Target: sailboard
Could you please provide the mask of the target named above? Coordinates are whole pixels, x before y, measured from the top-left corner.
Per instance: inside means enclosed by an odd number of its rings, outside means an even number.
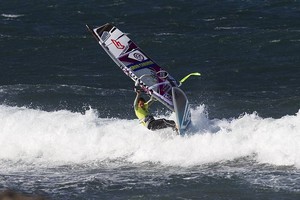
[[[92,28],[86,25],[88,29],[93,35],[100,45],[111,58],[127,76],[131,78],[145,93],[155,98],[165,106],[175,113],[176,117],[176,122],[180,134],[183,135],[187,129],[191,121],[191,116],[189,102],[184,92],[178,87],[182,84],[172,77],[172,76],[149,57],[124,33],[111,24],[107,23],[99,27]]]

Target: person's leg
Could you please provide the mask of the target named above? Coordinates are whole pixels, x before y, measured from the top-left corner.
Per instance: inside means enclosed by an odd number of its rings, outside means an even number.
[[[174,132],[175,130],[178,134],[178,129],[176,124],[173,120],[169,120],[163,119],[164,120],[166,125],[168,126],[166,127],[171,127]]]
[[[173,127],[171,128],[176,127],[176,123],[172,120],[167,120],[163,118],[162,120],[164,120],[164,123],[169,127]]]
[[[154,130],[166,128],[170,127],[174,130],[176,130],[176,124],[175,122],[171,120],[167,120],[163,118],[163,119],[154,120],[149,123],[148,127],[150,130]]]
[[[149,123],[148,128],[151,130],[156,130],[166,128],[168,127],[162,119],[157,119],[159,120],[154,120]]]

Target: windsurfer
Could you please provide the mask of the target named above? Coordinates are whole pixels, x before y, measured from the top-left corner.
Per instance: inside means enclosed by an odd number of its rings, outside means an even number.
[[[136,90],[137,95],[136,96],[134,103],[134,107],[135,113],[137,117],[143,125],[147,127],[148,129],[153,130],[161,129],[170,127],[174,130],[177,131],[176,123],[172,120],[167,120],[163,118],[161,119],[154,119],[154,118],[149,112],[149,107],[155,100],[151,97],[149,101],[146,102],[144,98],[142,97],[141,96],[141,92],[138,90]]]

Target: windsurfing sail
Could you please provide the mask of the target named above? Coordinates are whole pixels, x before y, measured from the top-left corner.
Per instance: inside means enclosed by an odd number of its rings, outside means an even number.
[[[152,96],[168,108],[174,112],[178,111],[175,115],[181,119],[176,121],[178,121],[179,130],[185,130],[190,121],[189,105],[187,109],[182,109],[181,106],[186,107],[188,105],[188,101],[183,91],[181,89],[180,102],[182,102],[182,98],[185,98],[184,103],[176,103],[178,94],[178,90],[175,90],[175,95],[173,88],[177,88],[182,84],[177,81],[166,71],[155,62],[140,49],[127,35],[111,24],[108,23],[99,27],[91,28],[87,25],[87,27],[94,36],[100,45],[124,73],[128,76],[147,94]],[[181,127],[182,123],[186,125]]]

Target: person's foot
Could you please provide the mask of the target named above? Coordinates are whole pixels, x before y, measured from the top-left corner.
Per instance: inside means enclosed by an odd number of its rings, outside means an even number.
[[[174,132],[175,131],[178,135],[179,134],[179,130],[177,124],[176,126],[172,128]]]

